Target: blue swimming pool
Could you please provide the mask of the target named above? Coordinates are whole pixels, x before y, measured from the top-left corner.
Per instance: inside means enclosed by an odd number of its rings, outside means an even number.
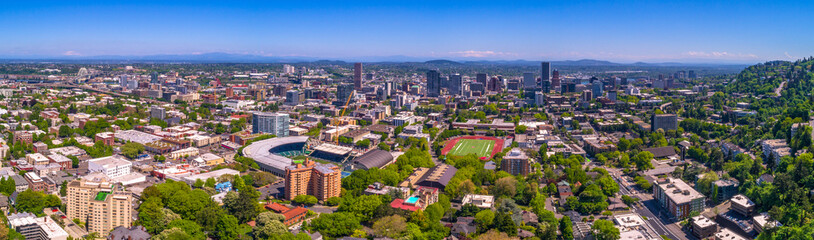
[[[405,200],[405,203],[410,204],[414,204],[420,199],[416,196],[412,196],[414,197],[411,197]]]

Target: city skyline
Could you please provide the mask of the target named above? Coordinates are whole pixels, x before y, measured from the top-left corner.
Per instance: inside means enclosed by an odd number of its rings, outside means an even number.
[[[417,2],[400,3],[359,1],[338,3],[318,1],[300,2],[257,2],[233,3],[206,1],[191,3],[173,3],[17,2],[0,4],[0,21],[11,37],[0,39],[0,58],[82,58],[97,56],[198,55],[208,53],[244,54],[271,57],[292,57],[360,61],[382,59],[528,60],[562,60],[595,59],[619,62],[753,63],[775,60],[794,60],[812,55],[812,48],[805,43],[814,42],[814,34],[796,29],[792,24],[775,24],[779,22],[802,22],[812,3],[743,1],[735,3],[711,3],[702,1],[666,2],[525,2],[497,3],[485,1]]]

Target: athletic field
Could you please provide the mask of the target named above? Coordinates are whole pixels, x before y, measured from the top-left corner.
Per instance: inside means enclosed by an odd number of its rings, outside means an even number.
[[[473,154],[481,158],[490,157],[492,154],[493,147],[496,141],[492,140],[465,139],[460,139],[457,143],[451,150],[448,154],[454,156],[463,156]]]

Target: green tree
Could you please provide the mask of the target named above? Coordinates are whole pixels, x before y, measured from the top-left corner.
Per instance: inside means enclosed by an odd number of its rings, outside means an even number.
[[[319,200],[315,197],[310,195],[298,195],[291,201],[294,203],[309,206],[316,204],[318,201]]]
[[[216,235],[219,239],[226,240],[236,239],[238,235],[238,219],[231,215],[225,214],[220,215],[216,228]]]
[[[487,229],[491,227],[493,223],[495,218],[495,213],[491,210],[487,209],[479,212],[475,215],[475,220],[482,229]]]
[[[511,177],[505,177],[498,179],[494,187],[494,194],[497,196],[505,196],[511,198],[516,194],[517,190],[517,181],[515,178]]]
[[[163,231],[159,234],[152,237],[151,239],[160,240],[176,240],[193,239],[193,237],[179,228],[170,228]]]
[[[255,236],[262,239],[266,239],[272,236],[277,235],[283,234],[287,232],[287,227],[282,222],[286,219],[283,215],[270,212],[264,212],[259,214],[256,221],[256,225],[253,230]]]
[[[386,237],[394,239],[397,239],[403,236],[407,229],[407,223],[405,218],[399,215],[392,215],[381,218],[375,222],[372,227],[374,235],[380,237]]]
[[[380,196],[376,195],[365,195],[357,197],[348,197],[344,198],[337,211],[343,212],[347,212],[355,214],[356,218],[361,221],[366,222],[370,220],[379,206],[383,204]]]
[[[335,212],[337,213],[325,214],[321,214],[319,217],[312,220],[309,227],[312,230],[317,231],[329,237],[335,238],[352,234],[354,230],[363,228],[362,227],[359,220],[354,214],[345,212]]]
[[[560,219],[560,223],[559,228],[563,239],[568,240],[573,240],[574,238],[573,234],[572,223],[569,217],[568,216],[564,216]]]
[[[499,213],[495,216],[494,227],[494,228],[502,232],[506,233],[510,236],[514,236],[517,235],[517,227],[512,219],[510,214],[504,213]]]
[[[620,239],[620,233],[619,229],[615,227],[613,223],[607,220],[599,219],[594,222],[594,223],[591,227],[597,240],[616,240]]]

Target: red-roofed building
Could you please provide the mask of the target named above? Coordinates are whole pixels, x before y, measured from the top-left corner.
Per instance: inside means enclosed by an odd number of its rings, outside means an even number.
[[[231,118],[238,119],[247,118],[251,116],[246,114],[242,114],[240,115],[232,115]]]
[[[291,209],[281,204],[274,202],[273,202],[266,205],[265,206],[266,209],[273,211],[277,213],[281,213],[289,210]]]
[[[394,208],[401,209],[409,211],[416,211],[420,209],[424,209],[428,206],[438,201],[438,196],[439,192],[438,188],[420,186],[416,190],[413,195],[404,199],[396,199],[389,204]]]
[[[405,199],[396,199],[392,201],[390,205],[392,208],[401,209],[409,211],[413,211],[413,212],[421,209],[421,208],[415,205],[407,204],[405,203]]]
[[[308,211],[306,208],[300,207],[290,208],[284,205],[277,203],[270,203],[264,206],[267,209],[283,215],[285,219],[283,223],[288,226],[298,223],[304,220],[306,216]]]
[[[298,223],[304,220],[306,216],[308,211],[306,208],[301,207],[297,207],[282,213],[284,215],[285,219],[283,223],[288,226]]]

